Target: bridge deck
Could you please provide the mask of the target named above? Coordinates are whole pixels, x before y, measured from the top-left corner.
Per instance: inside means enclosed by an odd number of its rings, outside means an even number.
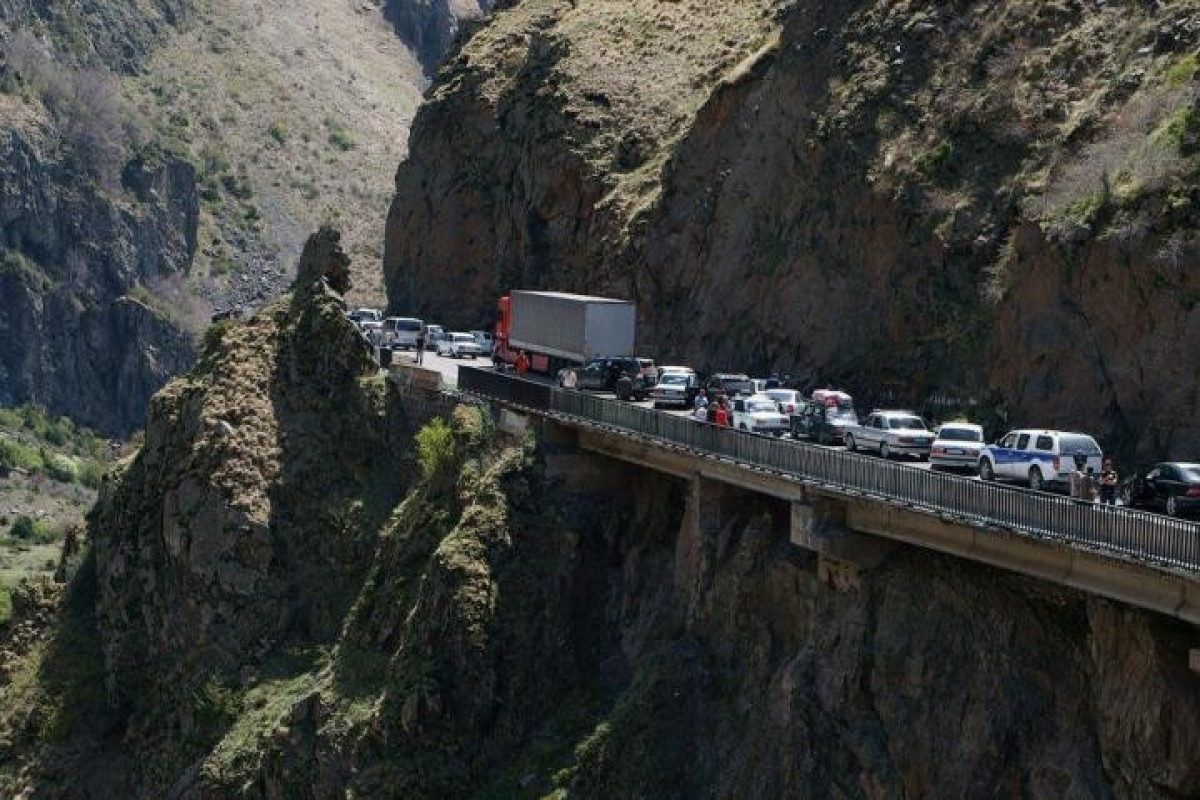
[[[1062,496],[1030,492],[960,476],[925,471],[863,455],[825,448],[810,443],[748,434],[483,369],[463,367],[458,378],[460,391],[551,419],[580,431],[580,445],[589,449],[683,477],[701,475],[788,500],[802,501],[813,493],[847,502],[847,518],[856,529],[988,563],[1162,612],[1200,624],[1200,525],[1139,511],[1081,503]]]

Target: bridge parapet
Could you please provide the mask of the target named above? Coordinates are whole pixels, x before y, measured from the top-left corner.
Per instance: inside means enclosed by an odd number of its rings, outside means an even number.
[[[827,448],[805,442],[758,436],[485,370],[460,367],[459,390],[577,427],[583,447],[683,477],[701,475],[790,501],[807,503],[817,496],[837,499],[844,507],[848,527],[878,536],[904,541],[1051,580],[1200,623],[1200,525],[1128,509],[1083,504],[1062,496],[1029,492],[965,477],[926,471],[872,457]],[[836,558],[819,533],[805,544]]]

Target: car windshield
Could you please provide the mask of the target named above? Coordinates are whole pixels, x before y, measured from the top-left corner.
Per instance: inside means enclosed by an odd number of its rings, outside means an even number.
[[[474,338],[468,334],[457,334],[452,334],[452,340],[456,342],[471,343],[475,342]]]
[[[1197,466],[1181,465],[1178,468],[1183,480],[1190,482],[1200,482],[1200,467]]]
[[[848,409],[842,409],[828,408],[826,411],[826,419],[830,422],[847,423],[857,423],[857,418],[854,412]]]
[[[983,442],[982,433],[978,430],[970,428],[944,427],[939,430],[938,437],[943,440],[969,442]]]
[[[680,374],[673,374],[669,373],[661,377],[660,383],[664,385],[672,385],[685,386],[687,383],[687,376]]]
[[[394,322],[395,329],[399,331],[419,331],[421,327],[420,321],[415,319],[399,319]]]
[[[920,418],[913,416],[895,417],[889,420],[889,428],[894,429],[917,430],[924,430],[925,426],[923,422]]]
[[[753,400],[746,403],[747,410],[756,412],[763,411],[776,411],[777,409],[773,402],[765,400]]]
[[[1098,445],[1092,437],[1080,434],[1062,434],[1060,438],[1060,452],[1064,454],[1092,456],[1100,456],[1102,452]]]

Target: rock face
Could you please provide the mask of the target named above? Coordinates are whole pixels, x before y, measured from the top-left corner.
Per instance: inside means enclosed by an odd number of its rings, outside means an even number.
[[[905,403],[936,413],[963,407],[993,423],[1086,429],[1098,433],[1107,449],[1140,458],[1187,457],[1200,446],[1195,383],[1187,367],[1200,347],[1193,233],[1197,221],[1193,134],[1196,27],[1191,10],[1070,5],[966,3],[942,10],[907,2],[770,3],[570,4],[545,0],[498,11],[443,69],[412,129],[409,158],[399,169],[386,242],[385,265],[391,308],[471,328],[490,317],[496,296],[511,288],[551,288],[616,294],[638,301],[640,338],[646,353],[707,368],[789,373],[805,384],[840,383],[870,403]]]
[[[196,248],[199,207],[194,167],[184,160],[134,148],[136,124],[111,73],[135,72],[148,51],[182,19],[186,5],[172,1],[133,6],[97,3],[74,15],[63,5],[0,3],[0,163],[0,387],[0,404],[35,403],[107,433],[126,434],[142,425],[149,396],[192,361],[195,319],[190,319],[184,287]],[[72,48],[54,49],[62,41],[73,42]]]
[[[126,167],[127,192],[122,202],[72,173],[72,167],[39,148],[53,146],[40,137],[29,139],[17,131],[9,131],[0,144],[0,341],[0,404],[39,403],[57,413],[68,413],[79,422],[112,433],[125,433],[143,424],[147,399],[171,376],[184,370],[192,358],[192,343],[178,316],[169,315],[167,301],[140,287],[153,286],[165,292],[182,287],[195,246],[197,199],[192,166],[172,160],[152,165],[136,160]]]
[[[488,12],[493,4],[491,0],[384,0],[383,9],[384,15],[392,24],[401,40],[410,46],[428,74],[433,74],[442,58],[452,46],[463,22],[477,19]]]

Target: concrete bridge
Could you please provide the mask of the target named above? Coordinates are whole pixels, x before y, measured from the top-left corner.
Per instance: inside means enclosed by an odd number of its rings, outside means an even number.
[[[889,542],[903,542],[1043,579],[1200,625],[1200,525],[1138,511],[1080,503],[1061,496],[1026,491],[801,442],[749,434],[484,369],[459,369],[459,391],[497,406],[502,426],[514,429],[536,424],[549,441],[573,446],[690,481],[691,524],[718,524],[753,492],[790,503],[791,542],[818,554],[820,574],[831,582],[856,581],[857,571],[885,557]],[[1200,651],[1192,652],[1193,668],[1200,672]]]

